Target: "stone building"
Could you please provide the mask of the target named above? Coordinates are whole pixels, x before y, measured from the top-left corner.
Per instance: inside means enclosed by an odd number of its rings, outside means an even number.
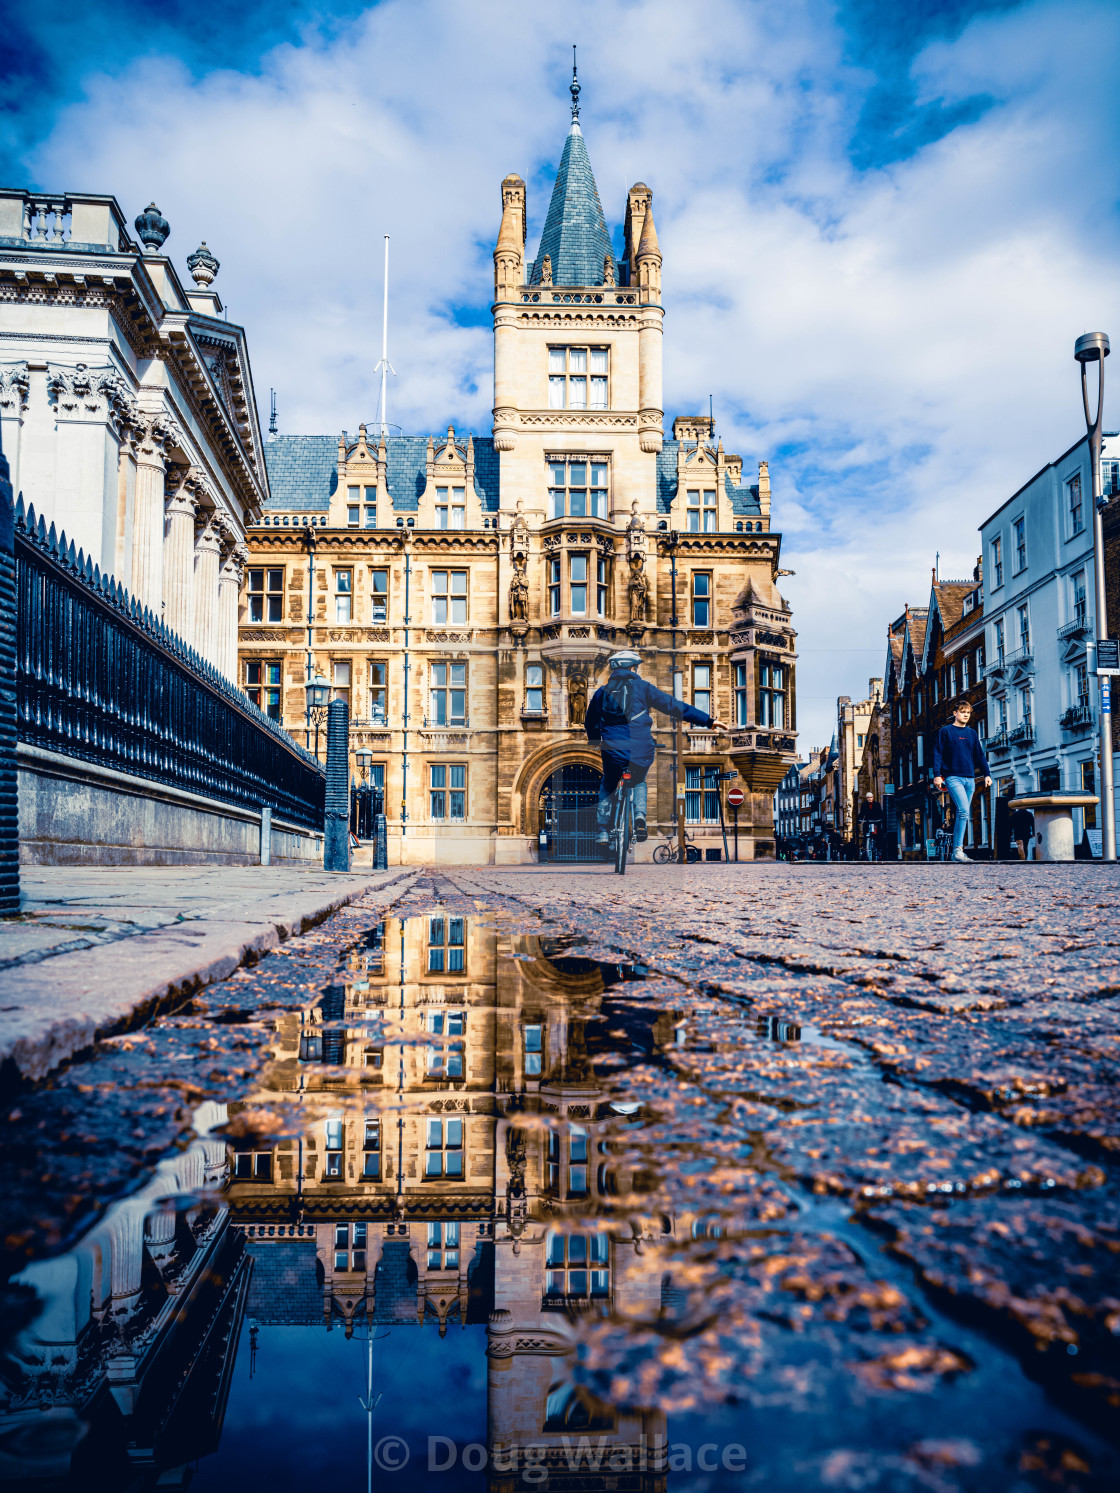
[[[866,699],[853,702],[849,696],[839,697],[837,703],[837,730],[836,737],[838,753],[837,769],[838,777],[836,820],[836,831],[844,841],[851,841],[855,835],[855,824],[858,813],[857,784],[869,735],[871,717],[882,699],[882,678],[871,678],[869,682],[869,695]]]
[[[0,190],[0,439],[15,492],[172,631],[231,681],[237,678],[237,602],[246,554],[245,527],[259,516],[268,491],[245,331],[227,320],[213,283],[220,265],[204,244],[186,259],[194,283],[187,287],[163,247],[171,228],[153,204],[136,218],[137,243],[114,197],[101,195]]]
[[[494,255],[494,387],[492,432],[400,436],[368,426],[333,436],[277,436],[266,448],[271,497],[249,536],[251,559],[241,600],[241,683],[266,710],[314,748],[317,737],[305,704],[305,682],[318,671],[350,705],[352,749],[369,749],[371,782],[385,790],[389,863],[500,863],[593,858],[598,756],[582,730],[587,701],[605,677],[608,655],[624,645],[639,648],[645,675],[670,694],[679,669],[684,698],[734,725],[730,739],[689,728],[676,781],[671,725],[657,718],[660,753],[650,776],[650,828],[669,831],[681,790],[693,839],[715,859],[720,853],[718,769],[737,768],[748,796],[740,815],[747,857],[773,853],[772,794],[795,753],[794,638],[790,608],[777,589],[780,537],[771,526],[770,477],[765,460],[752,472],[721,444],[708,417],[679,416],[665,432],[662,389],[661,256],[648,186],[639,182],[626,195],[623,257],[615,258],[575,107],[536,256],[528,259],[526,186],[516,174],[501,183],[502,217]]]

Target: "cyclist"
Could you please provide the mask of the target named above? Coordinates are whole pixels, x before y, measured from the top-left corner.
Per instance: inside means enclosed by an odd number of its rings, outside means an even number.
[[[861,851],[864,856],[870,858],[873,846],[877,849],[877,839],[882,827],[883,811],[871,792],[866,792],[864,802],[860,807],[858,818],[861,836]]]
[[[595,692],[585,715],[585,731],[590,742],[600,747],[603,769],[597,804],[598,845],[607,845],[612,796],[625,770],[630,771],[635,837],[639,842],[647,840],[647,774],[656,750],[652,732],[651,708],[704,729],[726,730],[724,724],[696,708],[661,691],[637,674],[641,659],[636,651],[625,649],[609,658],[610,679]]]

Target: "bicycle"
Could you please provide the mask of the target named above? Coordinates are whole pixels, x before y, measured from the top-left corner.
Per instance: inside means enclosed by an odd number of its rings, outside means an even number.
[[[625,874],[628,853],[633,836],[633,818],[631,800],[631,776],[628,771],[623,773],[615,790],[608,840],[615,864],[615,872],[620,875]]]
[[[860,859],[870,862],[877,862],[881,860],[881,852],[877,827],[867,826],[863,832]]]
[[[679,851],[675,832],[668,832],[667,842],[656,846],[652,854],[653,861],[658,864],[667,864],[679,862]],[[686,833],[685,848],[685,855],[686,863],[694,863],[700,861],[700,851],[688,838]]]

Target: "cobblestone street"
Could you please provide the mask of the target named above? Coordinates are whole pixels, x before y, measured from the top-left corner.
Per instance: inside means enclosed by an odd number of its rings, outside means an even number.
[[[345,1386],[323,1411],[355,1477],[367,1441],[351,1407],[367,1373],[363,1333],[398,1337],[371,1381],[382,1406],[371,1435],[392,1431],[418,1462],[433,1436],[478,1443],[490,1466],[537,1442],[551,1478],[616,1489],[638,1443],[677,1447],[665,1483],[651,1473],[635,1489],[887,1490],[891,1493],[1107,1493],[1120,1480],[1120,1112],[1120,878],[1101,866],[767,865],[631,868],[421,869],[378,887],[142,1028],[106,1038],[40,1084],[24,1083],[3,1127],[0,1224],[11,1279],[3,1302],[10,1330],[37,1331],[28,1282],[54,1302],[66,1260],[113,1254],[112,1290],[85,1329],[82,1365],[147,1361],[163,1318],[215,1250],[241,1287],[248,1337],[234,1315],[225,1330],[233,1388],[220,1446],[198,1464],[201,1493],[242,1485],[251,1467],[278,1493],[307,1483],[303,1422],[282,1419],[315,1357],[323,1385]],[[43,1415],[41,1339],[10,1356],[22,1415]],[[261,1434],[257,1347],[278,1412]],[[450,1406],[425,1387],[454,1370],[463,1389]],[[620,1460],[580,1468],[576,1437]],[[186,1308],[202,1331],[206,1303]]]

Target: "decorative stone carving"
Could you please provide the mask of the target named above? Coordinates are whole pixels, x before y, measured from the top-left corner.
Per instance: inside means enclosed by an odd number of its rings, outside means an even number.
[[[580,726],[584,724],[587,705],[587,695],[588,681],[585,673],[577,670],[571,673],[568,680],[568,721],[570,726]]]
[[[516,623],[527,623],[529,591],[526,575],[526,562],[523,554],[514,554],[514,573],[510,585],[509,596],[510,620]]]
[[[606,254],[604,261],[604,271],[603,282],[604,286],[613,286],[615,283],[615,263],[612,254]]]
[[[631,518],[627,528],[627,551],[631,559],[636,555],[643,557],[647,554],[647,538],[643,521],[638,511],[638,504],[635,500],[631,506]]]
[[[198,249],[187,257],[186,264],[196,284],[201,288],[206,288],[213,282],[220,268],[220,263],[208,248],[206,242],[202,241]]]
[[[78,363],[73,369],[51,365],[48,370],[48,394],[57,411],[72,416],[82,410],[88,413],[97,412],[99,399],[94,387],[94,377],[85,363]]]
[[[524,502],[518,498],[516,506],[516,510],[510,533],[510,548],[516,564],[518,557],[523,559],[528,556],[530,535],[528,525],[524,515]]]
[[[10,415],[22,414],[27,405],[29,384],[29,364],[25,361],[6,364],[0,364],[0,410]]]
[[[552,264],[550,255],[545,254],[541,264],[541,278],[540,282],[542,286],[551,286],[553,282],[552,277]]]
[[[630,569],[628,588],[630,627],[640,630],[645,626],[646,613],[649,591],[649,583],[644,571],[644,556],[640,553],[632,553],[629,557]]]
[[[158,253],[171,232],[168,221],[161,214],[153,201],[135,220],[134,226],[147,252]]]

